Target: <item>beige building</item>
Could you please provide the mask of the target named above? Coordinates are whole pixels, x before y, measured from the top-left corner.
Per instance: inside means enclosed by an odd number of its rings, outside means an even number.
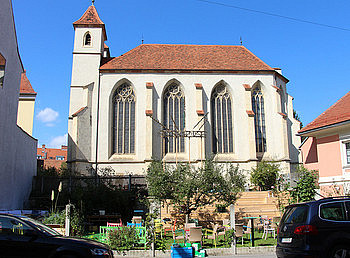
[[[90,168],[111,166],[117,174],[144,174],[149,163],[153,158],[165,160],[170,163],[189,162],[197,164],[214,154],[216,160],[225,164],[239,164],[242,169],[249,171],[260,159],[279,161],[284,172],[289,173],[293,165],[299,163],[299,153],[297,149],[301,141],[295,135],[300,126],[299,122],[293,118],[293,98],[287,94],[286,86],[288,79],[283,76],[280,69],[270,67],[243,46],[154,44],[143,44],[118,57],[110,57],[109,49],[106,45],[107,35],[105,25],[100,19],[94,6],[90,6],[80,19],[73,23],[75,32],[68,130],[68,163],[74,170],[85,171]],[[194,137],[199,134],[205,135],[205,138]],[[163,126],[153,120],[158,120]]]
[[[37,93],[32,88],[31,84],[26,75],[26,71],[23,72],[21,76],[20,92],[19,99],[18,107],[17,120],[17,124],[25,131],[30,135],[32,135],[33,126],[34,114],[34,109],[35,101]]]

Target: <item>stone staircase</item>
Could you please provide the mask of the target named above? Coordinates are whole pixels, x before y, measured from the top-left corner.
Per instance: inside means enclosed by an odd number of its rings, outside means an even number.
[[[280,217],[281,213],[278,207],[278,197],[273,196],[272,192],[268,191],[250,191],[248,192],[242,192],[240,198],[236,201],[235,207],[236,219],[239,220],[245,217],[257,217],[265,215],[270,218],[275,217]],[[229,208],[219,212],[217,209],[216,203],[206,206],[199,209],[191,213],[191,218],[196,219],[200,221],[221,221],[224,219],[229,219],[230,214],[229,212]],[[161,218],[173,218],[178,217],[178,221],[180,219],[181,215],[176,212],[171,205],[161,205]]]
[[[242,192],[240,197],[237,201],[235,205],[235,210],[237,218],[249,216],[257,217],[261,215],[265,215],[271,218],[281,216],[281,213],[278,208],[278,198],[274,196],[271,191],[252,191],[248,192]]]

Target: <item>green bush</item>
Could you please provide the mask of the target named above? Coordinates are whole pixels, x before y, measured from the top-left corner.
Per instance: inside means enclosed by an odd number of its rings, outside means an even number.
[[[120,227],[119,229],[113,230],[109,232],[109,237],[108,241],[111,248],[118,251],[129,250],[133,248],[135,243],[139,240],[138,234],[137,230],[133,227]]]
[[[303,202],[310,201],[314,199],[316,193],[316,189],[318,189],[318,172],[315,170],[309,170],[302,166],[299,166],[296,171],[298,175],[299,179],[296,185],[290,192],[293,202]]]
[[[71,228],[71,235],[76,236],[81,236],[85,234],[84,222],[84,218],[79,210],[78,210],[73,206],[72,205],[71,212],[70,222]],[[65,223],[66,216],[66,212],[67,211],[63,210],[59,212],[54,212],[52,213],[47,217],[43,219],[43,223],[46,224],[58,224],[62,227],[64,227]]]
[[[260,190],[266,191],[267,190],[271,190],[276,184],[277,178],[279,174],[279,165],[275,163],[266,161],[262,161],[257,164],[257,167],[252,169],[251,176],[251,183],[260,188]]]

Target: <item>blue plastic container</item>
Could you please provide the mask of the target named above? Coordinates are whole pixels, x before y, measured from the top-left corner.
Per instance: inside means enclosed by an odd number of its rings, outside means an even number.
[[[172,246],[171,249],[171,257],[174,258],[193,258],[193,248],[191,247],[176,247]]]

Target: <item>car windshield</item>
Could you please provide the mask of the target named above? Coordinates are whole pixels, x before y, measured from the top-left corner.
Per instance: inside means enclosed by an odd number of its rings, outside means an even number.
[[[60,236],[62,235],[53,229],[36,220],[26,217],[27,218],[22,218],[23,220],[32,224],[40,231],[51,236]]]

